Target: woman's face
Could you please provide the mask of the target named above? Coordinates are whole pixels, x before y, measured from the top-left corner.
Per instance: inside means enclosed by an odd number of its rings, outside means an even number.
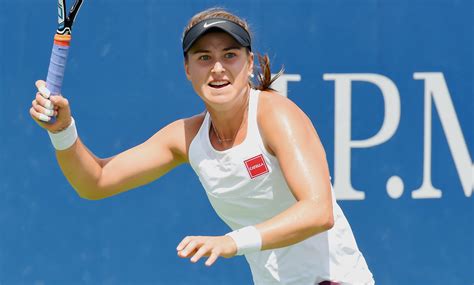
[[[247,49],[239,45],[231,36],[224,32],[211,32],[199,38],[189,51],[185,65],[186,76],[191,82],[196,93],[203,99],[206,104],[218,109],[228,106],[232,106],[232,102],[242,98],[243,93],[247,91],[249,86],[248,79],[253,70],[253,53],[248,53]]]

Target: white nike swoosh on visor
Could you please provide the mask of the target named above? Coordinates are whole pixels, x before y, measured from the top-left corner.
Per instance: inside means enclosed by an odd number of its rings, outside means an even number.
[[[206,28],[207,28],[216,24],[220,23],[224,23],[226,21],[218,21],[210,23],[205,22],[203,27]]]

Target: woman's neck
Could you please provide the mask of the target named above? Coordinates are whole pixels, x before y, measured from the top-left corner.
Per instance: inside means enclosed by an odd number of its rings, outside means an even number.
[[[237,136],[240,130],[242,130],[246,124],[248,112],[249,99],[250,95],[250,87],[247,90],[243,92],[242,96],[239,96],[235,103],[229,108],[225,110],[216,110],[209,106],[207,109],[210,114],[212,124],[211,133],[214,133],[215,138],[217,139],[218,143],[223,144],[233,143]]]

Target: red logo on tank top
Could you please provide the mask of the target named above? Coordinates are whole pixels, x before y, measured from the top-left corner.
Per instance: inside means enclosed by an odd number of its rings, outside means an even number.
[[[268,168],[262,154],[261,154],[244,161],[244,163],[250,176],[252,179],[256,177],[269,172]]]

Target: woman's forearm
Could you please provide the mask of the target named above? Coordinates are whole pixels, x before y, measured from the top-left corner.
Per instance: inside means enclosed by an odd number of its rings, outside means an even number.
[[[262,239],[262,250],[284,247],[300,242],[314,235],[331,229],[334,223],[333,217],[332,204],[324,206],[317,202],[310,200],[300,200],[292,206],[276,216],[255,226],[260,232]]]
[[[82,198],[89,199],[99,199],[100,197],[97,188],[102,172],[102,167],[104,162],[87,149],[80,139],[78,138],[74,145],[67,149],[62,151],[56,151],[56,156],[60,167],[63,173],[71,185]]]

